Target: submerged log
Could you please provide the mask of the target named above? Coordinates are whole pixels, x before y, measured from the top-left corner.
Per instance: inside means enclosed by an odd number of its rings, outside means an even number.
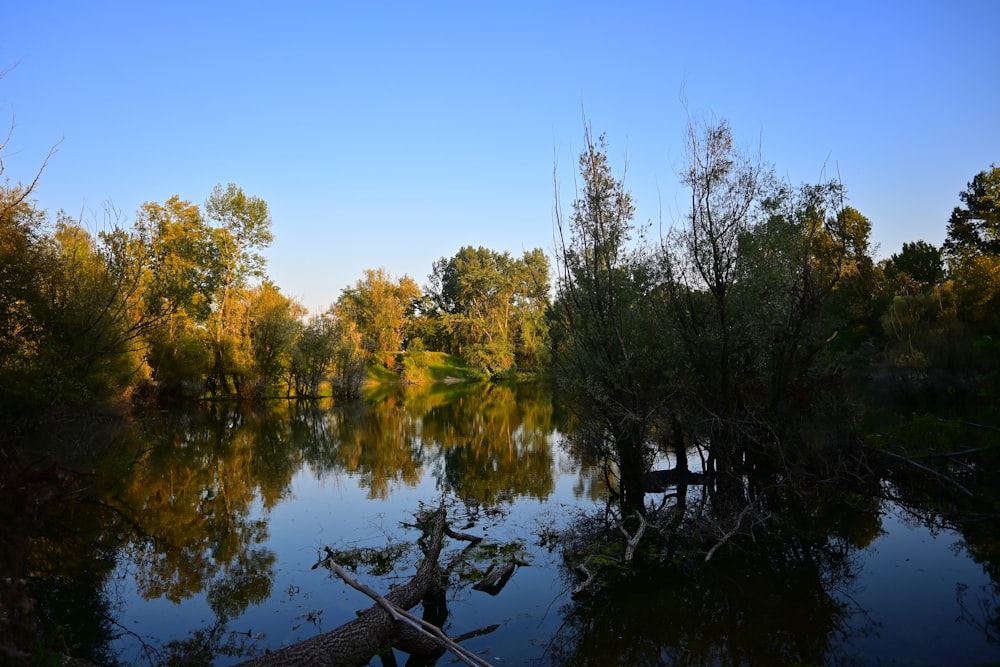
[[[481,581],[477,582],[473,587],[473,589],[495,596],[500,593],[512,576],[516,568],[512,561],[498,567],[492,564]]]
[[[390,646],[397,637],[404,635],[412,638],[412,629],[398,620],[377,602],[371,607],[359,613],[358,617],[333,630],[241,663],[241,667],[269,667],[300,665],[305,667],[364,666],[380,651]],[[424,561],[410,580],[389,592],[384,599],[398,609],[407,610],[417,605],[426,595],[440,584],[440,571],[438,561],[441,551],[445,525],[445,511],[439,508],[436,515]]]
[[[692,472],[682,468],[675,468],[664,470],[655,470],[645,473],[642,479],[643,491],[649,493],[657,493],[665,491],[669,486],[688,485],[697,485],[704,484],[706,476],[702,473]]]

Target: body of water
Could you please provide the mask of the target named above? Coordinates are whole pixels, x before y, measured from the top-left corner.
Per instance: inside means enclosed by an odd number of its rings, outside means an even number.
[[[447,595],[447,633],[457,635],[496,624],[498,629],[463,642],[465,647],[496,665],[815,664],[969,665],[999,663],[996,584],[988,574],[991,565],[972,558],[963,535],[928,523],[887,500],[873,502],[859,532],[812,535],[772,550],[723,549],[707,564],[703,554],[677,553],[659,566],[641,568],[574,598],[577,577],[556,534],[606,509],[601,471],[581,464],[562,445],[568,421],[544,390],[494,387],[392,395],[360,404],[304,406],[283,403],[263,412],[228,406],[158,415],[143,423],[136,462],[102,502],[106,517],[93,541],[106,564],[99,589],[86,594],[104,600],[102,630],[89,640],[122,665],[195,662],[193,654],[222,667],[333,629],[373,603],[317,564],[325,548],[391,550],[382,569],[358,568],[358,578],[381,592],[407,579],[420,559],[413,519],[421,507],[445,503],[460,528],[485,539],[454,571]],[[519,566],[496,596],[472,589],[478,573],[513,557]],[[442,563],[452,562],[467,544],[450,539]],[[67,600],[66,618],[93,608]],[[647,501],[658,504],[664,494],[649,494]],[[460,664],[447,654],[437,664]],[[695,490],[687,503],[702,502]]]

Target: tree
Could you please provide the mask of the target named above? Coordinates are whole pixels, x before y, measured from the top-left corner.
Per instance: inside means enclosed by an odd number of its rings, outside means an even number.
[[[251,278],[264,276],[265,258],[259,253],[274,240],[270,228],[272,222],[267,203],[259,197],[247,196],[242,189],[231,183],[224,189],[218,184],[205,203],[206,218],[213,223],[212,234],[219,265],[219,277],[213,312],[208,326],[212,335],[214,363],[210,379],[211,386],[223,390],[229,378],[238,383],[238,373],[233,369],[241,363],[235,356],[238,350],[246,347],[240,339],[240,318],[245,315],[245,305],[237,304],[237,298],[242,298]],[[236,393],[243,394],[246,387],[235,386]]]
[[[518,366],[533,369],[546,368],[550,361],[549,351],[550,347],[548,313],[550,305],[551,282],[550,277],[550,260],[540,248],[525,252],[519,263],[520,288],[515,297],[515,353]]]
[[[216,244],[215,234],[206,222],[197,206],[175,194],[163,204],[148,201],[139,208],[134,225],[134,234],[142,249],[142,256],[136,259],[144,262],[148,277],[145,290],[148,311],[152,314],[172,315],[182,313],[198,322],[204,322],[208,317],[213,298],[223,274],[222,257]]]
[[[842,403],[826,395],[837,388],[834,340],[852,340],[872,326],[874,267],[869,254],[870,221],[857,211],[843,205],[844,187],[836,181],[795,187],[779,182],[759,158],[737,147],[726,122],[690,123],[687,131],[688,163],[682,179],[691,190],[691,208],[684,227],[673,232],[663,250],[665,304],[682,352],[667,375],[675,400],[671,406],[674,441],[693,440],[708,443],[707,470],[717,472],[714,488],[741,504],[743,470],[790,464],[794,460],[823,464],[825,452],[806,448],[800,428],[807,424],[804,415],[833,414]]]
[[[990,169],[979,172],[959,195],[965,207],[956,207],[949,220],[944,248],[950,271],[960,303],[960,318],[975,324],[982,333],[993,333],[1000,320],[995,314],[1000,303],[1000,167],[992,165]]]
[[[733,384],[736,353],[734,339],[739,322],[733,322],[731,293],[745,267],[740,262],[741,242],[759,220],[757,205],[767,171],[761,161],[735,145],[731,130],[725,121],[700,121],[690,120],[685,136],[688,161],[681,180],[691,190],[691,203],[686,227],[675,235],[673,252],[667,255],[666,263],[675,315],[680,325],[679,329],[695,367],[709,383],[704,392],[721,423],[728,419],[737,402]],[[707,291],[712,305],[710,312],[703,312],[696,294],[702,290]]]
[[[335,323],[331,314],[326,313],[312,316],[305,324],[296,340],[292,354],[290,371],[296,395],[300,397],[318,397],[321,384],[329,372],[334,361],[336,352]]]
[[[954,209],[948,222],[946,240],[944,244],[945,253],[952,258],[968,254],[1000,254],[1000,168],[995,164],[976,175],[959,196],[964,205]]]
[[[7,412],[18,413],[42,401],[45,390],[41,385],[41,373],[37,366],[41,354],[45,325],[36,311],[36,305],[42,300],[42,290],[55,268],[56,257],[41,231],[45,214],[25,198],[23,187],[1,187],[0,192],[0,399],[0,403]]]
[[[585,418],[593,425],[585,447],[613,463],[618,472],[618,493],[624,513],[643,509],[642,475],[649,467],[646,444],[652,416],[668,397],[661,392],[659,352],[661,327],[654,317],[650,297],[655,286],[655,276],[641,242],[633,242],[634,202],[622,179],[615,176],[608,162],[605,136],[594,139],[588,126],[584,132],[585,147],[578,160],[582,187],[576,194],[571,215],[567,221],[557,206],[556,219],[558,275],[553,327],[556,375],[581,408]]]
[[[835,181],[796,188],[781,187],[778,195],[767,198],[762,208],[766,218],[745,236],[742,253],[743,277],[734,289],[733,317],[740,322],[738,348],[743,349],[734,380],[737,394],[736,409],[767,423],[778,434],[795,423],[797,416],[808,413],[811,402],[818,398],[815,387],[825,384],[825,372],[818,372],[820,356],[832,341],[847,335],[852,327],[864,325],[869,314],[873,287],[873,264],[868,254],[869,220],[855,209],[843,206],[844,188]]]
[[[943,282],[945,275],[942,250],[923,240],[913,242],[905,242],[900,252],[892,255],[886,262],[883,268],[885,277],[890,282],[897,293],[906,294],[915,294],[932,288]]]
[[[162,318],[162,324],[147,334],[149,348],[147,359],[160,396],[198,395],[203,389],[203,379],[213,368],[213,342],[206,331],[221,278],[222,270],[214,232],[204,219],[199,207],[175,195],[163,203],[146,202],[138,210],[133,228],[133,261],[141,265],[144,272],[143,297],[147,316]]]
[[[250,342],[253,360],[253,394],[263,398],[269,385],[274,383],[292,364],[295,344],[303,329],[302,318],[306,311],[301,305],[283,294],[272,282],[266,280],[251,292],[247,320],[248,330],[243,334]]]
[[[460,355],[471,365],[489,375],[496,375],[513,369],[519,360],[532,364],[545,357],[542,349],[547,343],[545,312],[548,303],[548,259],[540,249],[524,253],[523,258],[515,259],[507,252],[501,253],[482,247],[462,247],[452,258],[442,258],[435,262],[427,291],[435,313],[447,335],[447,351]]]
[[[420,298],[421,292],[414,280],[408,276],[393,281],[384,268],[366,270],[364,278],[358,281],[353,288],[344,288],[336,305],[337,315],[354,323],[363,340],[363,345],[370,359],[390,369],[395,367],[397,355],[402,351],[405,331],[414,309],[414,302]]]
[[[363,337],[354,321],[341,316],[335,308],[331,315],[332,323],[331,333],[335,343],[333,357],[332,369],[336,384],[341,392],[350,397],[359,397],[365,378],[368,360],[368,355],[363,343]]]

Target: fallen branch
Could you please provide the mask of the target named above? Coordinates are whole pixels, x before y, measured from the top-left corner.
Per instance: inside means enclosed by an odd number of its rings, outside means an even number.
[[[329,560],[327,564],[346,584],[370,597],[394,619],[408,624],[418,630],[430,636],[443,648],[451,652],[463,662],[474,667],[491,667],[491,665],[469,651],[460,646],[451,639],[437,626],[417,617],[405,610],[398,608],[371,588],[358,581],[338,564]]]
[[[628,563],[632,560],[635,550],[639,543],[647,527],[647,522],[641,513],[637,511],[635,514],[639,521],[639,527],[634,535],[631,535],[625,530],[623,521],[618,522],[618,527],[627,540],[627,543],[624,556],[624,562]]]
[[[957,451],[921,455],[915,458],[927,459],[936,458],[955,458],[984,452],[994,450],[1000,448],[1000,445],[991,445],[987,446],[973,448]]]
[[[910,458],[887,451],[881,450],[885,455],[907,463],[917,468],[953,485],[969,497],[974,497],[973,493],[958,481],[951,477],[919,463]]]
[[[472,586],[474,590],[482,591],[495,596],[502,590],[513,574],[515,570],[515,564],[510,562],[498,567],[492,564],[483,579]]]
[[[1000,428],[990,425],[977,423],[961,420],[957,421],[941,418],[937,418],[940,423],[957,423],[967,427],[985,430],[1000,431]]]
[[[454,531],[451,527],[446,524],[444,529],[447,536],[453,539],[470,542],[473,544],[477,544],[482,541],[483,537],[480,537]]]
[[[749,512],[753,508],[753,504],[747,504],[741,511],[737,517],[736,522],[732,529],[722,536],[722,537],[708,552],[705,558],[705,562],[707,562],[713,557],[717,550],[729,541],[738,531],[744,518]]]
[[[440,571],[438,560],[442,549],[446,512],[440,507],[433,517],[433,525],[426,528],[430,538],[423,562],[410,580],[392,590],[385,599],[395,611],[391,612],[379,604],[360,612],[357,617],[335,629],[247,661],[242,665],[258,667],[282,667],[288,665],[306,664],[316,667],[327,665],[331,667],[362,667],[368,664],[373,656],[391,643],[408,624],[399,624],[399,610],[411,608],[420,602],[431,590],[440,585]],[[331,562],[328,557],[313,566]]]
[[[575,568],[575,570],[583,575],[585,579],[575,587],[572,594],[574,597],[578,595],[590,585],[595,578],[595,574],[590,571],[585,564],[590,561],[590,556],[582,563],[578,564]]]

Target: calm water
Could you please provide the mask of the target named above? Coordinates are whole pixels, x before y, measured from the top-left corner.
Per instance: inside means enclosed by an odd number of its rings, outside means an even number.
[[[999,662],[996,589],[982,565],[970,558],[962,537],[948,530],[928,528],[892,504],[882,501],[852,534],[799,540],[786,549],[753,556],[719,553],[710,564],[683,558],[650,574],[625,579],[597,597],[571,597],[576,580],[558,550],[540,544],[539,535],[604,507],[600,474],[577,463],[559,446],[568,423],[546,392],[533,388],[450,389],[373,397],[370,403],[306,408],[281,403],[262,414],[219,406],[196,414],[164,413],[144,424],[137,463],[108,495],[109,519],[99,530],[108,556],[103,599],[115,624],[105,624],[103,636],[122,665],[166,662],[169,642],[201,641],[217,653],[215,665],[241,661],[237,648],[259,654],[337,627],[371,602],[315,564],[323,547],[401,547],[390,575],[360,573],[359,578],[382,591],[414,571],[416,530],[405,527],[422,503],[435,504],[445,497],[478,511],[478,523],[466,531],[487,537],[476,563],[483,569],[502,551],[525,562],[496,597],[477,591],[458,577],[448,595],[448,633],[454,635],[499,623],[497,630],[463,644],[496,665],[785,664],[801,663],[854,664],[967,665]],[[447,654],[438,664],[460,664]],[[452,542],[450,555],[466,545]]]

